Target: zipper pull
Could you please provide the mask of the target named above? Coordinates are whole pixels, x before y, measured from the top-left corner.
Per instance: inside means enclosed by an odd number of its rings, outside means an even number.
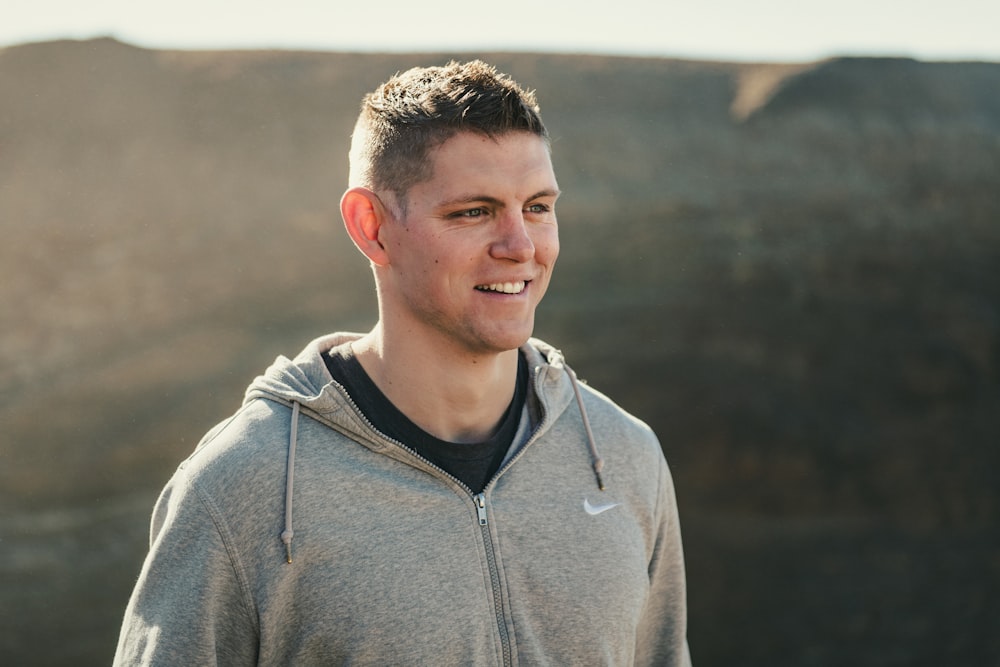
[[[487,525],[487,518],[485,504],[485,497],[483,493],[480,493],[475,496],[475,500],[477,508],[479,524],[483,526]]]

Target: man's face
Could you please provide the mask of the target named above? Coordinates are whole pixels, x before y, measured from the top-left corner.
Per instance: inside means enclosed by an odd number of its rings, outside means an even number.
[[[560,248],[554,208],[559,192],[546,143],[540,137],[518,131],[494,139],[467,132],[458,134],[430,152],[429,177],[409,189],[402,219],[388,218],[379,235],[390,261],[380,269],[380,292],[384,314],[410,335],[422,336],[428,344],[453,346],[458,353],[485,354],[515,349],[532,334],[535,309],[545,293]]]

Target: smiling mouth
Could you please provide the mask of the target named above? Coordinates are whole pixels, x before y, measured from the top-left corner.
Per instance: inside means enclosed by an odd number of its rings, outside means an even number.
[[[524,291],[529,281],[518,281],[514,282],[508,282],[479,285],[474,289],[485,292],[493,292],[507,294],[519,294]]]

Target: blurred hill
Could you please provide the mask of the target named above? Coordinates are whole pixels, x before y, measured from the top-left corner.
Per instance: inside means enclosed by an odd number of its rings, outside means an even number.
[[[561,347],[578,372],[656,428],[676,477],[689,564],[692,650],[698,665],[980,665],[1000,662],[1000,485],[1000,171],[1000,64],[849,58],[796,65],[743,64],[612,57],[514,54],[357,55],[328,53],[151,51],[100,39],[22,45],[0,50],[0,662],[7,664],[108,664],[125,603],[144,554],[149,511],[160,487],[210,426],[237,408],[244,386],[278,354],[291,354],[320,332],[371,327],[376,310],[368,269],[341,229],[337,204],[346,180],[347,143],[361,95],[399,69],[482,56],[540,95],[561,187],[562,256],[536,332]]]

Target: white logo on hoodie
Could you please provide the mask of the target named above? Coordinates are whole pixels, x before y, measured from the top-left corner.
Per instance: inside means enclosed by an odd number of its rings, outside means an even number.
[[[591,516],[595,516],[614,508],[620,505],[620,503],[609,503],[597,505],[592,505],[589,500],[585,498],[583,503],[585,511]]]

